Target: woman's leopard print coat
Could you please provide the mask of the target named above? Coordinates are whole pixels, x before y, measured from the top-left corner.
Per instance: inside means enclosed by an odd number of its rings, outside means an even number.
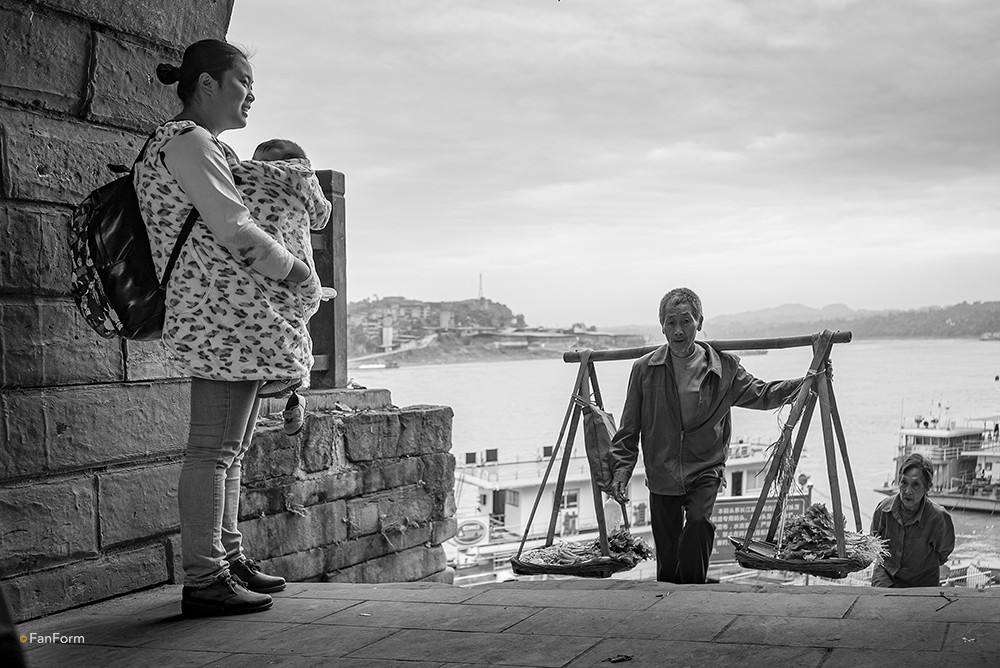
[[[250,268],[256,257],[254,248],[239,248],[239,259],[216,239],[209,228],[198,220],[179,256],[171,276],[166,295],[166,313],[162,340],[184,373],[196,377],[225,381],[306,378],[313,363],[311,342],[303,322],[287,319],[271,301],[277,281]],[[157,130],[135,170],[135,185],[143,217],[147,225],[154,264],[162,274],[184,220],[191,208],[191,202],[165,166],[161,151],[167,142],[182,133],[193,131],[197,126],[191,121],[167,122]],[[314,271],[309,280],[300,285],[286,284],[286,288],[299,300],[295,310],[302,314],[319,293],[319,283]],[[215,140],[232,170],[239,170],[240,161],[228,146]]]

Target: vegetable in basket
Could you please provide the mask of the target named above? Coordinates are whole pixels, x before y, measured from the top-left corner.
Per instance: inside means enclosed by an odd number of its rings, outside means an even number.
[[[816,503],[808,507],[803,515],[791,516],[785,523],[782,542],[776,555],[781,559],[798,559],[809,561],[837,558],[837,544],[834,520],[824,504]],[[847,558],[856,557],[867,562],[881,563],[882,559],[888,555],[884,540],[874,535],[851,532],[844,532],[846,553]]]
[[[570,543],[560,541],[548,547],[536,548],[525,553],[522,559],[536,564],[553,565],[567,565],[580,564],[604,558],[599,539],[586,542]],[[622,527],[608,535],[610,558],[627,564],[629,568],[634,567],[638,562],[653,557],[653,550],[644,540],[633,536]]]

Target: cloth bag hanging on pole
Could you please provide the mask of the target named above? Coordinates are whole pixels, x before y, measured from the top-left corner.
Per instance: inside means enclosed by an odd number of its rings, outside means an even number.
[[[612,414],[604,410],[592,402],[577,396],[576,401],[582,406],[585,447],[594,481],[602,492],[610,494],[612,489],[613,477],[613,463],[611,455],[611,444],[613,437],[617,430]]]
[[[585,447],[594,483],[602,492],[610,495],[612,489],[614,468],[610,450],[612,441],[617,429],[612,414],[604,410],[597,390],[596,379],[590,359],[591,350],[583,350],[580,362],[583,369],[573,400],[582,408]],[[591,386],[590,379],[593,374],[595,401],[591,401]]]

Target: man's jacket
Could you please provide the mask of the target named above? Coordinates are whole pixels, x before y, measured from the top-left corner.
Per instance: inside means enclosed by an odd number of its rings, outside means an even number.
[[[664,345],[639,359],[633,364],[619,429],[612,442],[611,449],[615,470],[626,469],[630,475],[638,460],[638,448],[641,440],[647,485],[652,493],[663,495],[681,495],[698,479],[706,475],[722,479],[731,433],[731,406],[765,410],[778,408],[795,395],[804,379],[764,382],[747,373],[735,355],[717,352],[704,342],[697,341],[706,351],[709,368],[700,390],[697,413],[687,429],[682,427],[679,394],[668,345]]]

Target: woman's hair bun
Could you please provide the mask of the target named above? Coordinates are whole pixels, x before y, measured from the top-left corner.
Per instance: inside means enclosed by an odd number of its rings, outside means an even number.
[[[159,63],[156,68],[156,75],[159,81],[167,86],[178,82],[180,78],[180,69],[174,65],[166,63]]]

